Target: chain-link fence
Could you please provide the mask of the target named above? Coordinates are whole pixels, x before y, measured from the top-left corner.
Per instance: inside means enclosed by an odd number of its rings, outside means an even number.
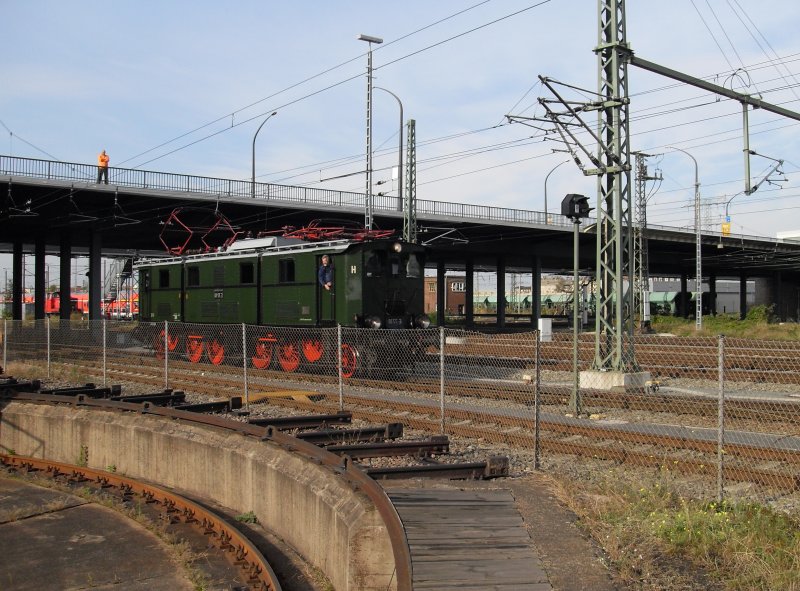
[[[380,330],[108,321],[48,321],[3,321],[0,345],[5,372],[65,381],[73,384],[135,382],[166,388],[242,397],[246,406],[263,402],[312,411],[352,410],[377,421],[393,415],[408,427],[532,451],[536,469],[542,460],[586,458],[671,471],[694,479],[721,497],[728,492],[754,499],[799,491],[800,452],[800,344],[794,342],[637,335],[634,342],[596,343],[593,334],[554,333],[543,338],[541,333],[489,334],[452,329]],[[617,357],[602,348],[617,346]],[[597,359],[612,359],[606,368]]]

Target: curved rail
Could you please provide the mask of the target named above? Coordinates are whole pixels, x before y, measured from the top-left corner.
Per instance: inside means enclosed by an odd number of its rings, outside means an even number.
[[[230,562],[243,572],[250,588],[260,591],[281,591],[282,588],[274,572],[264,556],[246,537],[214,513],[192,501],[165,489],[113,473],[97,470],[91,468],[36,458],[0,454],[0,463],[13,469],[29,471],[41,471],[54,478],[63,475],[74,481],[90,481],[103,488],[112,487],[120,491],[123,495],[138,494],[149,502],[156,502],[165,508],[168,515],[179,518],[210,538]]]

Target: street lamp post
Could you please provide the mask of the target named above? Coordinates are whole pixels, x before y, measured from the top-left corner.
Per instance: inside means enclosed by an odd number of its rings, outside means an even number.
[[[379,87],[373,87],[376,89],[385,91],[392,96],[398,101],[400,117],[399,120],[399,133],[398,156],[398,211],[402,211],[403,207],[403,194],[402,190],[403,168],[403,106],[401,100],[397,95],[385,88]]]
[[[544,182],[544,202],[545,224],[549,223],[548,222],[547,189],[547,181],[549,177],[557,168],[566,163],[571,161],[569,160],[564,160],[551,169],[546,176]]]
[[[372,80],[372,44],[381,44],[383,40],[377,37],[362,34],[356,39],[368,42],[369,46],[368,54],[367,75],[367,106],[366,155],[366,181],[365,204],[365,229],[369,231],[372,227],[372,91],[373,87]]]
[[[695,180],[694,184],[695,194],[695,223],[696,245],[696,280],[695,284],[696,292],[696,307],[695,311],[696,325],[696,331],[701,330],[702,326],[702,254],[701,211],[698,168],[697,160],[685,150],[671,146],[666,147],[684,153],[692,159],[695,169]]]
[[[254,135],[252,145],[252,166],[251,173],[252,171],[251,182],[251,197],[255,199],[255,146],[256,138],[261,129],[268,120],[272,117],[278,113],[276,111],[267,116],[264,120],[259,126]]]

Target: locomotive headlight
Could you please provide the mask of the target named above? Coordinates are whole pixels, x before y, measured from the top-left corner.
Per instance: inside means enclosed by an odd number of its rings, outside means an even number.
[[[369,316],[364,319],[364,327],[372,329],[377,329],[381,328],[382,324],[380,317],[375,316]]]
[[[393,244],[393,248],[392,246],[394,252],[399,253],[402,251],[402,244],[399,242],[397,242]]]
[[[423,315],[414,317],[414,325],[418,328],[424,329],[429,328],[430,324],[430,319],[426,316]]]

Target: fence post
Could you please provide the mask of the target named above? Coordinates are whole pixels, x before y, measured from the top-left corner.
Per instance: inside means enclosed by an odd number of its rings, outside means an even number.
[[[102,360],[103,386],[106,386],[107,380],[107,320],[104,318],[102,321]]]
[[[164,388],[167,389],[169,385],[168,376],[168,360],[169,350],[168,343],[169,339],[168,330],[168,321],[164,320],[164,340],[163,344],[164,348]]]
[[[247,361],[246,334],[246,324],[242,322],[242,348],[243,370],[244,391],[245,405],[245,409],[249,414],[249,395],[248,384]]]
[[[343,401],[343,386],[342,363],[342,328],[341,324],[337,324],[337,365],[338,381],[339,403],[339,410],[340,412],[344,410]]]
[[[3,328],[3,371],[7,373],[7,356],[8,342],[7,319],[4,319]]]
[[[541,358],[540,353],[541,335],[541,331],[535,330],[535,373],[534,396],[534,470],[540,470],[540,406],[541,402],[540,397],[540,392],[541,366],[540,362]]]
[[[440,433],[445,435],[445,404],[444,400],[445,392],[445,329],[442,325],[440,328]]]
[[[718,407],[718,423],[717,446],[717,485],[718,499],[721,504],[724,499],[724,451],[723,447],[724,443],[724,339],[724,335],[719,335],[718,358],[718,380],[719,384]]]

